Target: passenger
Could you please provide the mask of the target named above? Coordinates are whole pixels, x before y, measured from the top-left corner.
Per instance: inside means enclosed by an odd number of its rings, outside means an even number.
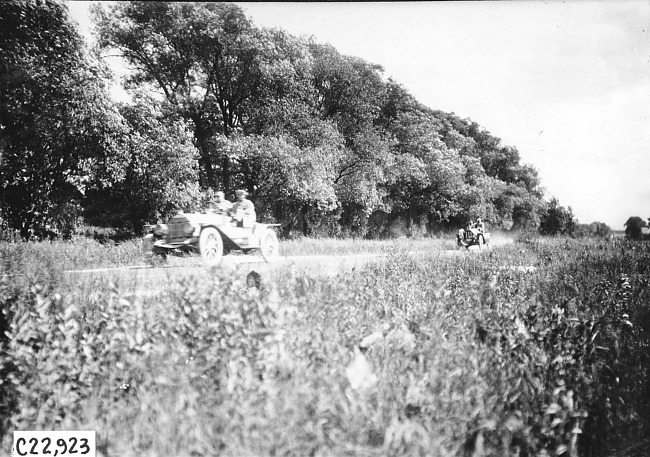
[[[253,227],[256,220],[256,214],[254,204],[246,198],[248,195],[247,191],[243,190],[237,190],[235,193],[237,200],[232,206],[229,212],[236,222],[238,227]]]
[[[484,233],[485,231],[485,226],[480,217],[478,217],[476,222],[475,227],[478,233]]]
[[[224,198],[224,193],[220,191],[215,194],[215,200],[208,201],[205,211],[207,213],[224,215],[228,214],[233,205],[232,203]]]
[[[219,191],[215,194],[215,202],[217,206],[216,211],[217,214],[228,214],[232,207],[232,203],[226,199],[223,192]]]
[[[207,202],[206,207],[204,212],[207,214],[212,214],[216,213],[217,209],[217,205],[216,201],[212,200],[211,200]]]

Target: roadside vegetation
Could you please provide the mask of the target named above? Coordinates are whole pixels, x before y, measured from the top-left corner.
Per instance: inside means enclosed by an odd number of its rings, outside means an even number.
[[[554,198],[545,202],[538,171],[520,161],[519,152],[471,120],[424,106],[396,81],[385,78],[381,67],[307,38],[257,27],[239,5],[219,3],[119,2],[94,9],[97,49],[89,49],[60,1],[0,1],[0,153],[0,447],[9,450],[12,430],[96,430],[100,456],[384,456],[602,456],[650,432],[650,287],[650,250],[646,222],[636,215],[628,220],[623,241],[604,223],[579,224],[571,210]],[[260,222],[279,223],[282,256],[376,254],[372,263],[331,278],[280,266],[263,278],[263,292],[252,296],[233,271],[203,268],[159,277],[155,283],[142,284],[136,272],[126,281],[108,273],[75,275],[69,271],[145,265],[140,238],[146,223],[162,222],[179,211],[198,211],[221,189],[229,198],[238,187],[249,190]],[[500,249],[440,254],[454,247],[454,230],[480,215]],[[118,51],[135,71],[124,81],[132,100],[120,103],[109,97],[110,73],[99,52]],[[170,258],[175,267],[202,264],[199,256]],[[515,241],[500,244],[497,232],[517,233]]]
[[[174,277],[139,298],[102,276],[65,276],[56,255],[65,247],[52,243],[4,245],[0,291],[2,307],[2,449],[10,449],[11,430],[96,429],[101,455],[159,456],[164,455],[497,455],[602,456],[647,432],[650,419],[649,289],[650,248],[645,244],[590,242],[547,237],[483,252],[463,251],[454,256],[441,256],[435,250],[415,257],[399,247],[385,249],[386,255],[366,267],[331,278],[315,276],[281,267],[264,279],[261,297],[241,295],[242,280],[218,269]],[[99,259],[112,249],[95,243],[88,248],[89,257]],[[362,353],[354,349],[372,333],[380,336]]]

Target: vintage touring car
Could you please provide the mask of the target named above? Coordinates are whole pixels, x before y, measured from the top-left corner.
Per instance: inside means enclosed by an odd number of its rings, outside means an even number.
[[[279,253],[279,243],[273,227],[280,224],[265,224],[252,222],[243,227],[239,226],[230,216],[212,213],[186,213],[180,212],[164,224],[149,225],[144,228],[150,233],[145,234],[143,247],[146,254],[165,257],[170,253],[191,252],[199,253],[208,265],[214,266],[219,265],[224,254],[239,252],[246,254],[259,252],[267,262],[272,261]]]
[[[489,247],[490,243],[490,233],[480,231],[476,229],[460,229],[456,235],[457,239],[457,246],[459,249],[463,247],[467,249],[472,246],[478,246],[480,250],[485,247]]]

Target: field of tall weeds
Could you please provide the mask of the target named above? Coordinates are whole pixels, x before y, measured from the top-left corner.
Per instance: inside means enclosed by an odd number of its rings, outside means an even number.
[[[650,249],[647,244],[582,242],[570,240],[531,240],[481,252],[467,251],[443,257],[437,249],[414,256],[397,244],[383,250],[388,254],[365,267],[333,277],[315,276],[279,265],[272,276],[264,278],[261,293],[248,293],[239,278],[224,270],[212,269],[209,275],[181,276],[145,296],[133,297],[108,279],[65,276],[64,268],[134,261],[138,247],[89,245],[83,257],[78,243],[68,248],[70,258],[63,260],[56,255],[66,248],[53,244],[2,245],[0,296],[2,316],[0,407],[2,449],[10,450],[12,430],[97,430],[98,455],[109,456],[345,456],[603,456],[648,433],[650,422],[650,288]]]

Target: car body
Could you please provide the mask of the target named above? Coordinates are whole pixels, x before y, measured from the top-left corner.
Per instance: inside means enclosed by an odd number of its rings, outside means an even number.
[[[462,248],[463,247],[467,249],[472,246],[478,246],[480,250],[485,247],[489,247],[490,243],[490,233],[481,231],[477,229],[472,229],[468,230],[460,229],[457,235],[457,248]]]
[[[271,261],[279,254],[279,243],[273,227],[280,224],[264,224],[253,222],[247,223],[242,227],[228,215],[212,213],[185,213],[181,212],[173,216],[166,224],[149,225],[145,227],[147,233],[144,238],[143,247],[145,253],[166,257],[169,253],[184,252],[191,252],[200,253],[208,265],[218,265],[221,261],[223,255],[237,250],[246,254],[253,252],[260,252],[266,261]]]

